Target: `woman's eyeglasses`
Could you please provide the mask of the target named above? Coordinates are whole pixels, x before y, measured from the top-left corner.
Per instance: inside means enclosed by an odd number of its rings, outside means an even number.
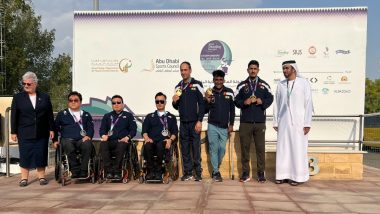
[[[22,85],[25,86],[30,86],[34,83],[30,83],[22,82]]]

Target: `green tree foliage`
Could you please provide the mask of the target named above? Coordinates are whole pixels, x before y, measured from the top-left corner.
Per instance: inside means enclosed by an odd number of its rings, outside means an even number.
[[[72,66],[72,60],[70,56],[65,54],[61,54],[54,61],[52,65],[51,72],[51,76],[49,84],[50,86],[50,95],[52,98],[53,108],[57,111],[61,110],[67,106],[67,95],[71,90],[71,78],[72,74],[71,70]]]
[[[380,79],[374,80],[366,79],[366,83],[365,100],[365,113],[373,113],[380,112]]]
[[[20,91],[20,80],[23,74],[27,71],[32,71],[36,73],[39,79],[39,90],[49,93],[55,102],[54,109],[57,109],[59,102],[71,87],[71,68],[72,62],[70,56],[64,54],[54,58],[51,56],[54,48],[53,43],[55,39],[55,29],[49,31],[41,28],[41,17],[36,15],[34,11],[30,0],[2,0],[2,4],[5,12],[5,29],[4,31],[6,43],[5,51],[6,85],[5,95],[12,95]]]

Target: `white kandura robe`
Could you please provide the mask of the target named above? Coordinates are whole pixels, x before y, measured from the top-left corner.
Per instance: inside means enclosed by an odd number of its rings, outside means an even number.
[[[296,77],[294,84],[294,86],[289,99],[288,98],[287,80],[280,81],[277,86],[274,109],[274,116],[273,127],[278,127],[277,140],[276,163],[276,180],[289,179],[299,182],[304,182],[309,179],[308,156],[307,152],[308,146],[308,136],[304,134],[303,127],[311,127],[311,122],[313,110],[311,87],[308,81],[301,77]],[[290,92],[293,82],[293,81],[289,81],[288,86]]]

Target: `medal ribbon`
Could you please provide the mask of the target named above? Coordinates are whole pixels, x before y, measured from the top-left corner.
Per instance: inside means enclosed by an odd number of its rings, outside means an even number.
[[[166,115],[166,113],[163,115],[164,119],[162,119],[159,115],[157,111],[157,114],[161,123],[164,127],[164,130],[168,130],[168,123]]]
[[[80,119],[78,120],[73,112],[69,109],[70,113],[72,116],[76,124],[77,123],[78,124],[81,130],[83,130],[82,117],[82,111],[80,111]]]
[[[116,125],[120,118],[123,114],[124,113],[120,113],[118,117],[116,119],[114,123],[113,120],[114,120],[112,114],[111,117],[111,125],[110,130],[112,131],[115,125]]]
[[[215,87],[211,90],[214,92],[214,91],[218,93],[221,93],[224,88],[223,86],[220,90],[216,90],[218,89]]]
[[[249,85],[252,92],[252,96],[255,96],[255,93],[257,89],[258,81],[258,77],[256,77],[254,81],[256,83],[253,83],[253,81],[249,80]]]
[[[189,82],[184,86],[184,83],[182,79],[181,83],[181,90],[183,91],[189,86],[192,79],[190,78]]]

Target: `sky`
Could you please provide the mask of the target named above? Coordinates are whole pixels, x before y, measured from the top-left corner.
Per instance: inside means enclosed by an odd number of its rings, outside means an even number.
[[[380,41],[379,37],[380,31],[380,0],[99,0],[99,10],[133,10],[186,9],[229,9],[252,8],[304,8],[327,7],[350,7],[363,6],[368,7],[367,38],[366,76],[371,79],[380,79]],[[42,28],[49,30],[55,29],[56,39],[54,43],[54,57],[62,53],[66,53],[72,55],[73,45],[73,11],[82,11],[93,10],[93,0],[32,0],[32,4],[36,14],[41,16]]]

